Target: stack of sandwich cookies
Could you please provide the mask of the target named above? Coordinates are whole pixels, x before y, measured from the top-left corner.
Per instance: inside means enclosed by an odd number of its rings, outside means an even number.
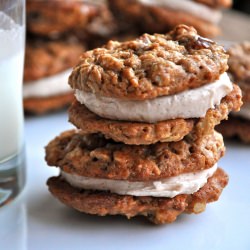
[[[168,31],[176,25],[183,24],[194,26],[202,36],[213,37],[219,34],[220,32],[218,24],[222,16],[220,9],[230,7],[231,3],[231,0],[223,0],[219,1],[211,0],[174,0],[176,1],[168,0],[116,0],[109,0],[110,7],[124,29],[134,29],[132,28],[138,25],[142,32],[148,32],[152,33],[157,32],[163,33]]]
[[[232,137],[236,136],[242,140],[243,142],[250,143],[250,42],[245,41],[245,42],[232,46],[228,51],[229,56],[229,72],[231,79],[239,85],[242,91],[243,97],[243,105],[240,111],[236,113],[232,112],[231,116],[230,116],[229,120],[225,121],[216,128],[226,137]]]
[[[40,114],[59,109],[70,105],[74,98],[73,93],[68,84],[68,78],[73,66],[77,63],[80,55],[89,45],[93,46],[100,44],[115,32],[116,28],[112,15],[103,1],[86,2],[82,1],[71,1],[67,0],[61,1],[53,0],[47,1],[29,0],[27,3],[27,37],[24,76],[24,110],[29,113]]]
[[[25,57],[24,80],[23,90],[24,106],[25,111],[34,114],[41,114],[67,106],[72,102],[74,97],[72,91],[68,85],[68,78],[72,70],[72,68],[78,61],[80,54],[85,50],[84,46],[74,39],[62,40],[52,40],[37,38],[27,39]]]
[[[48,185],[51,193],[65,204],[85,213],[101,215],[120,214],[130,217],[142,215],[157,224],[173,222],[180,213],[201,213],[205,208],[207,203],[217,200],[228,181],[228,177],[224,171],[217,166],[217,162],[223,155],[225,150],[222,136],[214,130],[214,126],[227,116],[231,110],[237,111],[241,104],[241,94],[239,88],[231,83],[225,72],[227,68],[227,56],[222,48],[213,42],[198,36],[195,30],[182,24],[166,35],[144,35],[137,39],[129,42],[110,42],[102,48],[83,53],[80,62],[74,69],[68,81],[75,92],[76,100],[72,105],[69,111],[70,120],[79,130],[66,131],[50,142],[46,148],[46,158],[48,165],[60,167],[60,176],[49,178]]]

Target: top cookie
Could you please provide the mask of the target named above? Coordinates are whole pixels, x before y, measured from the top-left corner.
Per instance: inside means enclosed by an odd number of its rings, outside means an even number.
[[[164,35],[159,34],[151,35],[145,34],[134,41],[122,42],[123,43],[111,41],[102,48],[95,49],[82,54],[80,62],[74,69],[69,79],[69,83],[73,89],[79,89],[88,92],[92,92],[103,96],[112,97],[123,99],[138,100],[152,99],[158,96],[169,95],[175,94],[190,89],[199,87],[217,80],[222,73],[227,70],[227,61],[228,57],[223,48],[212,41],[199,36],[194,28],[183,25],[179,25],[172,31]]]

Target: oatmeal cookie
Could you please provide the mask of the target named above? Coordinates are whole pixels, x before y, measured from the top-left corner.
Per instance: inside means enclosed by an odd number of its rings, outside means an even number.
[[[67,107],[71,104],[74,99],[74,97],[73,93],[65,93],[67,94],[63,94],[54,96],[45,97],[41,98],[37,97],[29,98],[25,98],[23,101],[23,105],[24,107],[25,113],[29,114],[33,114],[40,115],[50,112]]]
[[[149,5],[141,3],[135,0],[109,0],[109,4],[110,8],[117,19],[119,23],[123,30],[128,30],[132,29],[136,26],[141,32],[154,33],[165,33],[175,27],[176,25],[183,24],[195,27],[200,35],[207,37],[214,37],[220,34],[220,30],[217,25],[207,20],[205,20],[200,16],[196,16],[182,10],[175,10],[168,7],[163,7],[155,5]]]
[[[184,139],[178,142],[159,143],[148,145],[126,145],[121,143],[117,143],[112,140],[105,139],[101,134],[85,134],[80,131],[71,130],[63,133],[49,143],[46,148],[46,160],[49,166],[57,166],[66,172],[88,177],[104,178],[120,180],[139,181],[159,180],[160,179],[178,175],[184,173],[207,169],[213,166],[224,154],[224,148],[223,139],[221,135],[215,132],[193,141],[191,136],[184,137]]]
[[[106,138],[112,138],[113,140],[127,144],[133,144],[137,145],[144,144],[151,144],[159,141],[163,142],[178,141],[182,139],[186,135],[193,131],[196,135],[201,136],[205,133],[211,133],[216,125],[220,123],[221,120],[226,119],[230,111],[237,111],[241,105],[241,95],[239,87],[234,84],[234,90],[227,96],[222,99],[221,104],[214,109],[209,110],[204,118],[196,119],[174,119],[151,124],[147,123],[133,122],[119,121],[102,118],[98,116],[76,101],[71,106],[69,110],[69,121],[73,123],[76,127],[80,129],[85,133],[100,133],[104,134]]]
[[[176,220],[177,216],[183,213],[194,213],[196,214],[204,211],[207,203],[217,201],[223,189],[228,184],[228,176],[223,170],[219,168],[212,177],[209,178],[207,183],[199,190],[193,194],[189,195],[179,195],[173,198],[160,198],[147,196],[143,197],[140,197],[125,195],[124,196],[102,191],[81,190],[73,187],[59,177],[53,177],[49,179],[47,183],[50,191],[55,197],[65,204],[75,209],[85,213],[100,215],[100,216],[121,214],[129,218],[141,215],[146,217],[152,222],[156,224],[170,223]]]
[[[64,41],[60,40],[56,41],[50,41],[42,39],[29,39],[27,43],[25,55],[24,80],[27,82],[39,79],[45,77],[54,75],[72,67],[74,65],[79,61],[80,54],[84,51],[84,45],[74,40],[68,40]]]
[[[230,116],[229,120],[225,121],[223,121],[220,125],[216,127],[216,130],[222,133],[224,137],[229,138],[237,137],[238,138],[242,141],[246,143],[250,143],[250,121],[245,119],[239,118],[241,117],[236,117]]]
[[[136,40],[123,43],[111,41],[102,48],[95,49],[82,54],[79,64],[74,69],[69,79],[69,83],[73,89],[77,89],[95,93],[103,96],[121,98],[119,99],[140,100],[151,99],[159,96],[175,94],[185,90],[199,87],[217,80],[221,74],[227,70],[227,60],[228,56],[224,51],[223,47],[219,46],[214,42],[198,36],[195,29],[184,25],[179,25],[174,30],[167,34],[163,35],[158,34],[152,35],[145,34]]]
[[[184,136],[191,132],[195,124],[195,121],[190,119],[185,120],[183,119],[177,119],[159,122],[150,124],[151,123],[130,122],[113,120],[102,118],[92,112],[85,107],[85,105],[81,105],[79,102],[75,101],[71,106],[69,110],[69,121],[74,124],[77,128],[81,129],[85,133],[100,133],[104,134],[106,138],[111,138],[118,142],[122,142],[126,144],[132,144],[136,145],[145,144],[151,144],[160,141],[177,141],[181,140]]]

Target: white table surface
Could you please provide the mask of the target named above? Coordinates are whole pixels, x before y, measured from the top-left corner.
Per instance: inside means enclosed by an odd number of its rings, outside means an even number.
[[[16,201],[0,210],[0,250],[21,250],[78,249],[106,249],[110,250],[127,249],[190,249],[194,250],[219,249],[235,249],[239,250],[250,249],[250,147],[236,142],[227,142],[227,154],[219,163],[230,174],[230,181],[218,202],[209,205],[204,213],[197,215],[181,215],[174,224],[159,226],[152,225],[142,218],[128,220],[123,217],[118,216],[100,217],[85,215],[64,206],[51,196],[47,189],[46,182],[47,178],[57,173],[56,169],[47,167],[44,158],[44,147],[48,142],[62,131],[73,126],[67,122],[67,116],[65,112],[45,116],[26,119],[27,169],[27,183],[24,191]]]

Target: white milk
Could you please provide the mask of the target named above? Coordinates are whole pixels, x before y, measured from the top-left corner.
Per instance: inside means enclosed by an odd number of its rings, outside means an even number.
[[[0,163],[5,161],[14,156],[20,151],[23,143],[23,118],[22,95],[23,60],[24,58],[24,28],[17,24],[9,17],[0,11]]]

